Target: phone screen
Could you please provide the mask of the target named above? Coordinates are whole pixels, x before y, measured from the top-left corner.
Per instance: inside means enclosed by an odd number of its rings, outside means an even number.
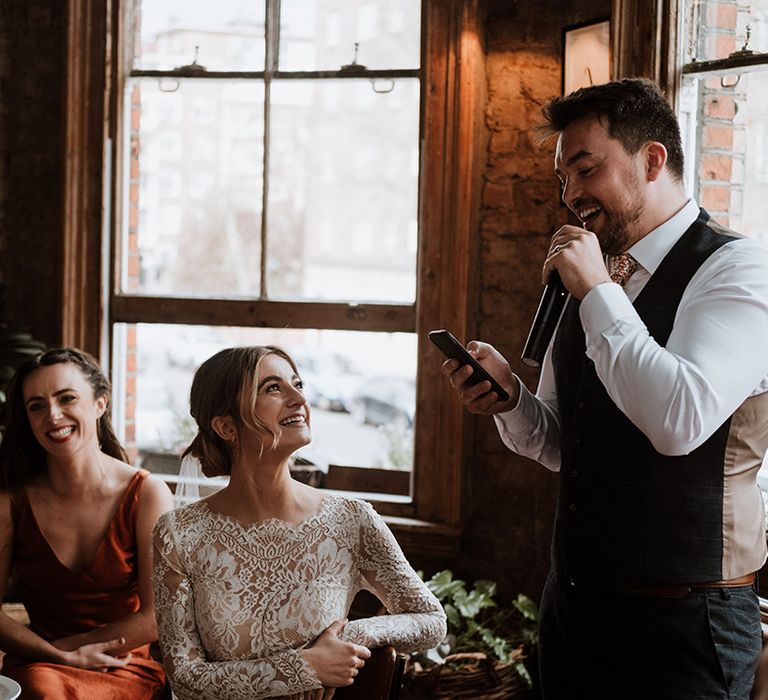
[[[457,360],[463,364],[468,364],[474,369],[467,381],[472,385],[483,381],[489,381],[491,385],[491,390],[495,392],[501,401],[509,400],[509,395],[491,375],[476,360],[448,330],[434,330],[427,333],[430,340],[446,357]]]

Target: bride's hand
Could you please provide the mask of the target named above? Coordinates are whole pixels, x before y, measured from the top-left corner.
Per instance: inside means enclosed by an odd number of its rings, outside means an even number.
[[[315,641],[312,646],[301,651],[304,658],[312,667],[323,686],[336,687],[352,685],[357,674],[371,654],[367,647],[349,642],[342,641],[339,636],[347,620],[333,622]]]

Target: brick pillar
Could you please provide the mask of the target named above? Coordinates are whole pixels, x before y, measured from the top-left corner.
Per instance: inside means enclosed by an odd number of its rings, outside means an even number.
[[[739,110],[747,98],[734,77],[725,76],[702,79],[699,121],[697,177],[699,202],[717,221],[738,230],[742,212],[745,136],[743,123],[739,118]],[[741,47],[749,8],[745,0],[709,0],[703,9],[703,56],[709,59],[724,58]]]

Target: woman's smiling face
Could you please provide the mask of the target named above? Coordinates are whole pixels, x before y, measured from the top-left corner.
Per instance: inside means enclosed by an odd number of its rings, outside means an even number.
[[[263,358],[259,364],[255,405],[254,412],[259,421],[276,436],[275,446],[292,452],[311,442],[310,419],[310,409],[303,392],[303,383],[287,360],[277,354],[270,354]],[[264,449],[269,449],[266,443]],[[250,432],[246,426],[245,431]]]
[[[74,364],[67,362],[40,367],[26,377],[23,383],[23,395],[27,414],[33,434],[39,443],[49,455],[63,457],[71,456],[86,446],[98,446],[97,422],[107,408],[107,397],[95,397],[92,387],[84,375]]]

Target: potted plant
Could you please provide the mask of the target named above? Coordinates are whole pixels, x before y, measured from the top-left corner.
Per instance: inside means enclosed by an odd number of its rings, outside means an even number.
[[[405,699],[428,698],[435,699],[472,698],[476,700],[497,700],[526,697],[531,686],[531,676],[525,664],[536,644],[538,611],[535,602],[521,594],[508,607],[500,607],[494,598],[497,587],[495,581],[479,580],[470,588],[464,580],[455,579],[451,571],[445,570],[436,574],[425,583],[442,603],[447,617],[448,633],[444,641],[436,648],[412,657],[405,675],[401,697]]]

